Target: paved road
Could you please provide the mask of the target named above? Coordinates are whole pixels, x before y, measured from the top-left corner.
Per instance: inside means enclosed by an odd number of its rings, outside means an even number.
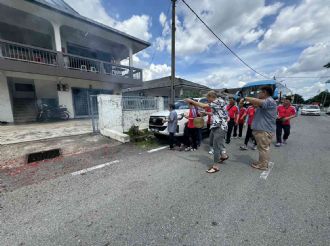
[[[266,180],[260,178],[261,172],[252,169],[248,164],[256,155],[255,151],[240,152],[238,148],[242,140],[234,140],[228,148],[231,159],[222,168],[220,173],[209,175],[204,172],[211,159],[204,149],[191,153],[163,151],[149,153],[142,153],[128,145],[111,153],[91,153],[77,157],[73,157],[46,164],[59,166],[65,171],[41,181],[32,175],[42,175],[44,169],[34,172],[29,169],[5,179],[8,190],[0,196],[1,202],[0,245],[102,245],[264,245],[329,245],[330,237],[330,151],[330,117],[301,117],[295,120],[289,144],[283,148],[273,149],[273,160],[275,164]],[[121,161],[100,169],[74,176],[66,172],[75,170],[67,166],[79,166],[80,162],[88,163],[85,167],[109,162],[115,160]],[[33,185],[21,185],[13,179],[27,184],[25,172],[29,172]]]

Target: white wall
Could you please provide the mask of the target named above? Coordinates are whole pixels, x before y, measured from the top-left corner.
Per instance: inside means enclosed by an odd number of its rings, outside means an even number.
[[[122,96],[114,95],[99,95],[98,98],[99,123],[99,127],[101,132],[101,134],[104,129],[109,129],[114,130],[119,132],[123,132],[123,125],[122,104]]]
[[[139,126],[139,129],[147,129],[149,124],[149,119],[150,115],[156,112],[163,111],[164,104],[163,103],[163,98],[159,97],[158,100],[158,109],[154,110],[136,110],[124,111],[122,107],[122,96],[112,95],[98,95],[99,119],[99,126],[102,134],[102,130],[107,129],[114,130],[120,132],[126,132],[133,126]]]
[[[139,130],[148,129],[149,125],[149,118],[151,115],[152,114],[157,112],[161,110],[156,109],[158,110],[151,110],[131,111],[123,111],[123,130],[124,132],[128,132],[131,127],[134,126],[139,126]]]
[[[14,122],[12,109],[9,91],[8,88],[7,79],[0,71],[0,121],[10,122]]]

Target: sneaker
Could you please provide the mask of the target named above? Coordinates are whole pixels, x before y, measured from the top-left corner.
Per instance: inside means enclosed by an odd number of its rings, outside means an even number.
[[[253,145],[252,150],[257,150],[257,145]]]
[[[192,147],[190,151],[197,151],[197,149],[193,148]]]
[[[276,143],[275,146],[277,147],[281,147],[283,145],[280,143]]]
[[[214,150],[212,148],[208,153],[211,155],[215,154],[214,153]]]
[[[283,140],[283,144],[287,144],[287,140]]]
[[[239,149],[244,150],[248,150],[247,146],[245,145],[239,147],[241,148]]]
[[[237,136],[233,136],[233,139],[237,139]]]
[[[186,150],[184,151],[189,151],[193,148],[190,147],[188,147],[184,149]]]

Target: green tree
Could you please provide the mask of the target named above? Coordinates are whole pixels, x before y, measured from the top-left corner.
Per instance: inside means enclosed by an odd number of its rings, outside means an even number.
[[[325,103],[324,104],[323,106],[328,107],[330,104],[330,94],[327,90],[325,91],[324,91],[313,97],[307,100],[306,101],[307,105],[308,104],[316,102],[321,104]]]
[[[302,96],[298,94],[294,94],[294,99],[293,103],[296,104],[301,104],[305,103],[305,101]]]

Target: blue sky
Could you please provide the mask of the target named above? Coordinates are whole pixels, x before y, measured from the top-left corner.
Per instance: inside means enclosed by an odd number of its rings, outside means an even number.
[[[202,17],[221,38],[251,66],[266,76],[271,77],[275,75],[285,77],[289,76],[310,77],[330,76],[330,69],[322,69],[323,65],[330,61],[330,19],[328,15],[330,11],[330,0],[288,0],[284,1],[268,0],[186,0]],[[170,75],[170,21],[171,11],[168,11],[171,4],[170,0],[74,0],[65,0],[81,14],[88,17],[150,42],[152,46],[134,56],[134,66],[144,68],[144,78],[148,80]],[[234,87],[240,86],[249,81],[263,79],[243,65],[225,49],[193,15],[182,2],[178,0],[177,9],[177,76],[207,85],[213,88]],[[327,78],[317,78],[313,79],[285,79],[284,83],[296,92],[307,98],[326,88],[324,83]]]

